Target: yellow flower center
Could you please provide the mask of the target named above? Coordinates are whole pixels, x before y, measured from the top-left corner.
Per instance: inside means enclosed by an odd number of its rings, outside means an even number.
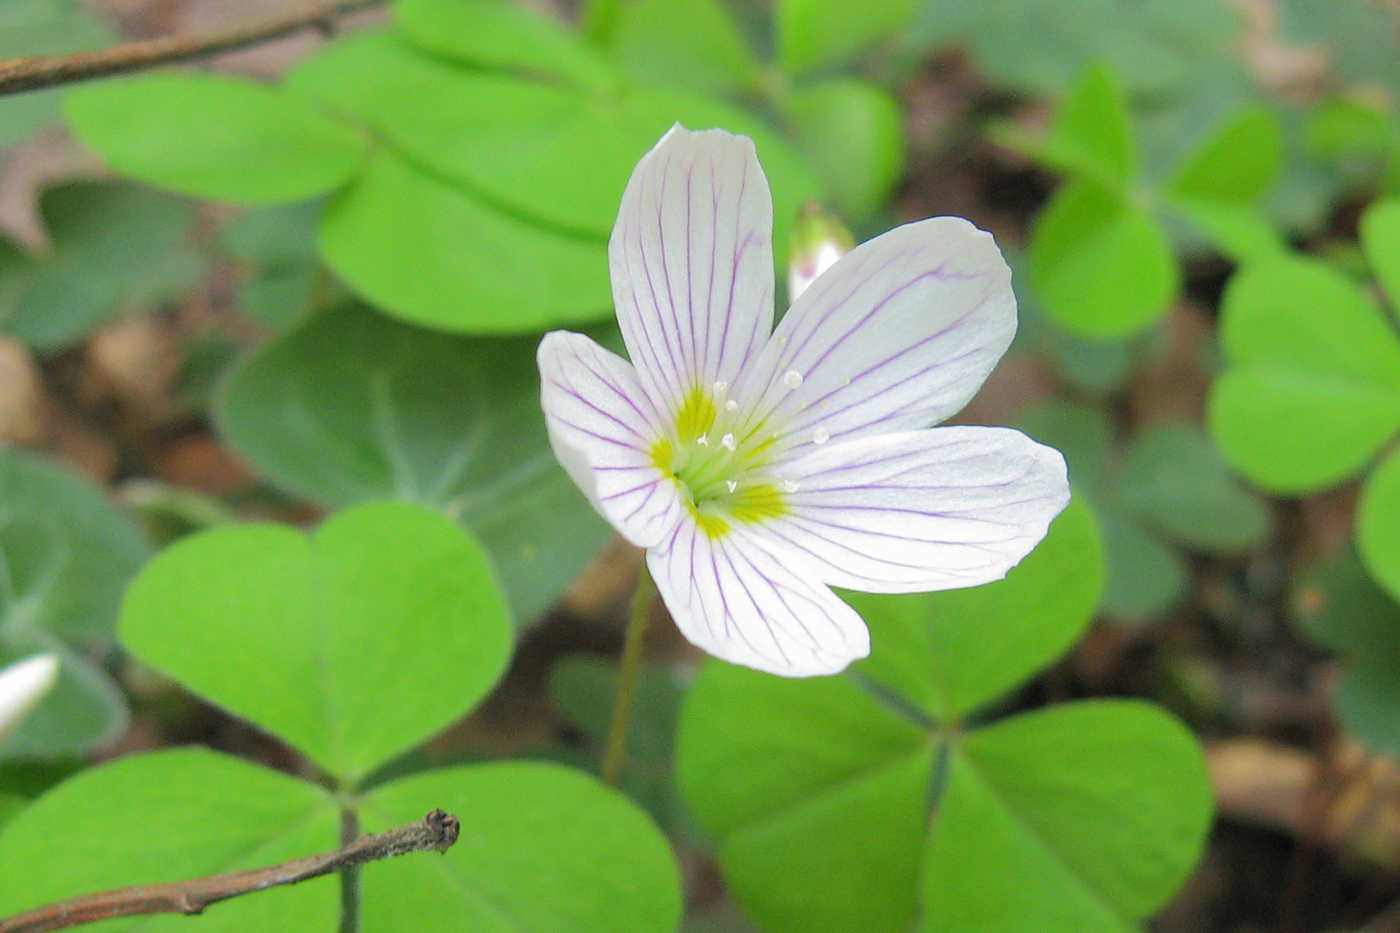
[[[775,434],[763,424],[751,425],[741,420],[736,402],[726,397],[727,385],[718,382],[711,388],[696,386],[685,399],[675,417],[673,435],[658,440],[650,450],[652,462],[677,482],[682,498],[701,530],[714,539],[728,533],[732,522],[756,523],[787,514],[780,481],[766,473]]]

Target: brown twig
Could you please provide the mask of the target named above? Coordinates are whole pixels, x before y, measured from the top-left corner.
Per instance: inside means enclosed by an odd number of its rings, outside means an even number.
[[[165,913],[200,914],[209,904],[282,885],[292,884],[373,861],[430,849],[444,851],[456,841],[460,827],[456,817],[436,809],[417,822],[382,833],[363,835],[337,851],[296,859],[268,867],[170,883],[132,887],[84,895],[41,907],[0,921],[0,933],[40,933],[117,917]]]
[[[81,52],[45,57],[25,57],[0,61],[0,96],[117,74],[240,48],[281,37],[308,27],[326,28],[336,17],[361,9],[381,4],[385,0],[322,0],[273,17],[236,27],[200,34],[163,37],[123,44],[99,51]]]

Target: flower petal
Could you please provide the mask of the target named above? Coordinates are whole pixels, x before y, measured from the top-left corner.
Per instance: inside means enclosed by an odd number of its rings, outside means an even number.
[[[855,248],[804,292],[780,323],[749,379],[738,392],[755,397],[753,410],[758,418],[774,416],[788,434],[777,452],[810,442],[814,436],[844,441],[865,435],[926,427],[953,415],[971,398],[1009,345],[1016,328],[1016,307],[1008,268],[989,234],[960,218],[940,217],[901,226]]]
[[[664,602],[681,632],[693,643],[722,660],[786,676],[809,676],[835,673],[869,653],[869,634],[861,618],[824,585],[811,582],[774,558],[754,540],[729,533],[712,538],[687,518],[678,523],[663,543],[647,552],[648,565]]]
[[[754,532],[772,536],[771,550],[786,549],[812,563],[812,573],[830,585],[871,592],[914,592],[973,586],[1001,578],[1042,540],[1052,519],[1067,505],[1070,496],[1063,456],[1057,451],[1008,428],[953,426],[866,438],[816,450],[784,467],[798,488],[786,496],[787,515],[769,521]]]
[[[617,316],[629,354],[648,390],[669,409],[677,410],[694,387],[733,381],[756,358],[771,329],[773,313],[772,202],[769,188],[750,139],[718,130],[691,132],[676,124],[638,164],[626,188],[609,246],[610,269]]]
[[[671,529],[683,512],[675,481],[656,466],[651,451],[663,434],[661,416],[639,383],[633,366],[583,335],[557,330],[546,335],[536,353],[541,376],[541,399],[551,444],[558,460],[604,518],[636,546],[647,547],[659,542]]]

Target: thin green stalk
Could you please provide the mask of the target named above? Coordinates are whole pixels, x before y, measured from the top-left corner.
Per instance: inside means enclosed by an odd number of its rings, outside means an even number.
[[[342,868],[340,872],[341,890],[341,912],[340,933],[359,933],[359,877],[360,867],[357,863]],[[348,845],[359,836],[357,813],[348,806],[342,809],[341,818],[341,846]]]
[[[626,738],[636,691],[646,631],[649,623],[651,607],[655,594],[654,584],[643,560],[631,605],[620,668],[618,684],[602,767],[602,778],[606,783],[615,785],[620,775],[625,757]]]

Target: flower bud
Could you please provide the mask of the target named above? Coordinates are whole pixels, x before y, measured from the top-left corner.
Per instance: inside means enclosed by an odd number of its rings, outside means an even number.
[[[854,247],[852,234],[836,219],[814,202],[808,202],[802,209],[790,237],[790,258],[788,282],[789,304],[795,303],[799,295],[823,273]]]
[[[44,653],[19,661],[0,670],[0,742],[12,734],[56,682],[59,666],[58,657],[52,653]]]

